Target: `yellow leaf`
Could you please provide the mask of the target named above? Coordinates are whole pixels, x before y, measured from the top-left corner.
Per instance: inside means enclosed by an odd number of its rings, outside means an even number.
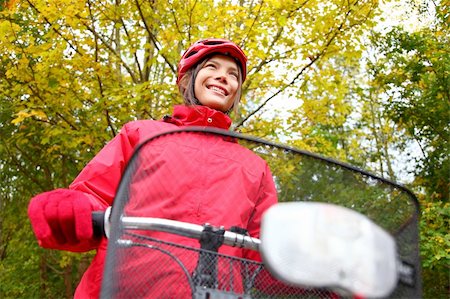
[[[34,116],[42,120],[47,120],[47,115],[41,110],[34,110],[28,111],[28,109],[25,109],[20,111],[16,114],[16,118],[15,118],[10,122],[13,124],[18,124],[22,122],[27,118],[33,117]]]

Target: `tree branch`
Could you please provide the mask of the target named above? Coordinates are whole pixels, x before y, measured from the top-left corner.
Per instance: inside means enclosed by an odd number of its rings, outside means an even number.
[[[104,109],[107,125],[111,130],[113,137],[116,136],[116,131],[113,125],[107,108]],[[96,77],[100,92],[101,98],[104,98],[104,92],[103,85],[101,77],[97,74],[96,73]],[[97,63],[99,60],[99,52],[98,37],[94,35],[95,43],[95,62]],[[88,1],[88,5],[90,17],[93,25],[94,25],[95,20],[93,14],[92,15],[91,3],[92,2]]]
[[[261,11],[264,1],[261,1],[261,3],[257,12],[255,15],[255,16],[251,25],[247,31],[247,32],[242,40],[241,40],[240,45],[242,48],[245,44],[245,43],[249,36],[251,31],[252,31],[255,24],[258,19],[261,12]]]
[[[172,70],[173,74],[176,74],[177,73],[175,67],[170,63],[168,59],[165,55],[160,53],[160,49],[156,38],[150,29],[145,19],[143,12],[138,0],[135,0],[136,6],[138,9],[140,17],[144,24],[146,30],[150,39],[155,47],[158,51],[158,53],[162,56],[164,60],[170,68]]]
[[[134,52],[133,50],[133,55],[139,75],[140,79],[140,82],[144,82],[144,79],[142,71],[137,54],[136,49]],[[129,41],[131,41],[131,39],[129,33],[127,29],[124,21],[122,17],[120,17],[120,21],[122,25],[122,29],[123,28],[126,35]]]
[[[125,63],[120,55],[98,32],[93,28],[84,22],[82,18],[78,15],[76,15],[80,21],[94,36],[94,37],[98,38],[107,49],[119,60],[121,65],[126,69],[128,73],[131,77],[133,82],[137,84],[138,83],[139,83],[134,73],[129,66]]]
[[[44,16],[42,16],[47,24],[50,25],[50,26],[54,32],[62,38],[69,46],[69,47],[81,56],[83,56],[83,55],[67,38],[63,36],[63,34],[57,30],[49,20]],[[42,15],[40,11],[32,4],[30,0],[27,0],[27,2],[38,14]]]
[[[16,158],[10,150],[7,143],[3,141],[4,147],[8,154],[11,159],[11,162],[16,166],[18,171],[23,174],[24,177],[28,179],[32,182],[36,184],[42,191],[46,190],[45,186],[43,186],[39,180],[28,171],[24,170],[21,164]],[[32,159],[27,156],[17,145],[15,145],[16,149],[26,158],[31,162],[34,164]]]
[[[320,52],[316,55],[310,58],[310,62],[302,68],[292,80],[288,83],[283,86],[272,95],[262,102],[257,108],[257,109],[249,113],[246,117],[242,119],[236,124],[235,128],[241,127],[247,120],[257,113],[271,100],[277,96],[289,87],[293,85],[304,72],[317,61],[320,57],[324,56],[328,48],[342,29],[344,27],[345,21],[348,17],[352,10],[349,8],[346,13],[344,19],[335,30],[331,30],[327,35],[327,36],[331,35],[326,44]],[[299,7],[294,10],[289,13],[291,13],[299,9]]]
[[[250,118],[262,109],[268,102],[281,93],[290,86],[294,84],[297,80],[304,72],[307,69],[312,65],[319,59],[320,55],[316,55],[318,56],[313,57],[309,63],[303,67],[297,75],[287,84],[282,87],[272,95],[265,100],[259,105],[257,109],[248,114],[244,119],[240,120],[238,124],[234,127],[236,128],[240,127]]]

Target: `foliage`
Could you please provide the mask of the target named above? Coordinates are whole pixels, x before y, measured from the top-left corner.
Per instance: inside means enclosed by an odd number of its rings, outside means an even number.
[[[436,202],[431,202],[423,201],[422,208],[423,209],[421,226],[422,232],[422,239],[426,241],[422,247],[423,255],[432,258],[424,260],[423,267],[426,268],[435,269],[436,267],[448,265],[450,262],[450,236],[447,229],[450,224],[450,203]],[[440,261],[437,264],[436,261]]]
[[[375,39],[383,58],[379,59],[374,66],[376,84],[383,87],[389,99],[385,105],[385,114],[419,145],[423,153],[416,163],[415,175],[420,185],[426,188],[429,193],[433,193],[436,200],[448,200],[450,167],[448,155],[450,131],[449,123],[450,93],[450,52],[448,48],[449,38],[445,31],[424,30],[410,34],[394,28],[386,37]]]
[[[449,263],[450,265],[450,234],[447,232],[450,225],[450,202],[432,202],[424,200],[422,202],[421,237],[421,248],[423,259],[423,282],[426,287],[424,290],[425,296],[432,298],[445,298],[449,282],[450,272]]]
[[[344,53],[355,53],[355,43],[364,28],[371,25],[370,20],[375,13],[377,1],[324,2],[316,1],[141,1],[58,1],[26,0],[16,2],[10,9],[1,11],[0,28],[0,48],[2,53],[0,71],[1,122],[2,140],[0,150],[2,154],[2,194],[8,195],[1,201],[2,207],[14,207],[24,220],[28,200],[34,194],[59,187],[66,187],[85,164],[127,121],[139,118],[158,119],[169,112],[171,105],[181,102],[174,83],[177,61],[183,49],[199,38],[212,37],[224,37],[234,40],[242,46],[250,58],[248,79],[245,84],[242,113],[236,116],[235,127],[241,130],[275,138],[279,121],[265,122],[258,114],[273,97],[267,95],[280,93],[303,80],[303,76],[316,62],[329,60]],[[67,268],[67,255],[51,253],[53,258],[47,259],[48,251],[38,251],[33,267],[35,281],[40,281],[40,292],[23,287],[13,275],[6,277],[2,294],[7,296],[41,294],[45,297],[59,297],[69,293],[80,275]],[[10,218],[3,217],[1,235],[11,243],[18,237],[10,225]],[[7,274],[15,264],[20,264],[20,259],[9,254],[11,248],[4,246]],[[33,244],[28,233],[26,244]],[[3,216],[8,213],[8,209],[2,209]]]
[[[91,255],[77,255],[38,249],[26,217],[27,202],[34,194],[60,187],[67,187],[76,175],[101,147],[117,133],[125,122],[136,119],[159,119],[181,100],[175,85],[176,67],[179,56],[188,45],[200,38],[226,37],[240,44],[249,57],[248,79],[245,83],[241,108],[235,119],[234,128],[242,132],[273,140],[283,140],[295,146],[373,169],[382,174],[394,179],[392,148],[405,148],[406,136],[414,136],[424,147],[424,159],[417,161],[416,184],[425,188],[437,199],[444,200],[448,163],[445,156],[448,110],[448,36],[444,25],[449,11],[440,10],[441,29],[409,36],[398,30],[376,40],[386,55],[373,69],[368,89],[360,68],[365,36],[375,24],[374,19],[379,13],[377,0],[351,1],[246,1],[177,1],[70,1],[23,0],[19,1],[0,1],[0,131],[0,240],[1,276],[0,297],[53,298],[70,297],[73,290]],[[285,109],[283,118],[270,112],[271,103],[280,98],[297,108]],[[391,86],[393,91],[402,91],[392,104],[380,101]],[[431,265],[436,265],[434,246],[424,253]],[[288,164],[277,163],[273,168],[293,173]],[[433,226],[429,233],[441,235]],[[298,174],[306,182],[307,172]],[[428,64],[423,65],[421,57],[427,57]]]
[[[394,28],[384,36],[379,34],[373,36],[372,43],[376,47],[374,59],[369,60],[370,87],[364,91],[372,106],[377,106],[377,118],[368,118],[369,121],[379,120],[378,129],[374,131],[374,136],[379,136],[380,151],[383,161],[390,161],[389,151],[402,153],[409,161],[413,161],[414,167],[411,171],[413,178],[412,187],[420,194],[422,207],[421,222],[421,251],[423,268],[424,296],[428,298],[448,298],[449,282],[449,235],[448,230],[450,213],[449,204],[450,168],[449,155],[450,125],[449,127],[450,112],[450,61],[448,21],[448,4],[442,3],[436,7],[436,18],[431,26],[410,33],[400,28]],[[417,145],[421,152],[420,156],[408,154],[412,145]],[[381,128],[396,128],[383,134]]]
[[[386,230],[394,234],[417,213],[414,201],[410,194],[373,176],[367,175],[356,169],[331,160],[325,160],[297,151],[270,147],[262,150],[256,150],[269,164],[277,186],[279,200],[284,202],[299,201],[327,202],[350,208],[367,216]]]

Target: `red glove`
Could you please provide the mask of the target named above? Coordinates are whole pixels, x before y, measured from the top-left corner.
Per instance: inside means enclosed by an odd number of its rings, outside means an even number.
[[[100,241],[93,238],[92,213],[95,208],[87,194],[81,192],[68,189],[58,189],[53,191],[43,193],[36,196],[32,199],[28,207],[28,214],[36,237],[40,246],[45,248],[60,249],[79,252],[94,249]]]

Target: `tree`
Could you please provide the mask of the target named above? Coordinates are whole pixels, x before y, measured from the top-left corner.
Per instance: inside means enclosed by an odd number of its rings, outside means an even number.
[[[448,159],[449,138],[450,134],[449,125],[449,77],[450,53],[446,46],[449,41],[445,33],[426,30],[411,34],[395,29],[385,37],[376,41],[386,58],[378,61],[374,67],[377,84],[383,86],[385,93],[389,95],[389,100],[384,105],[387,116],[416,141],[422,151],[422,155],[419,159],[415,173],[417,179],[423,180],[420,184],[428,189],[428,193],[434,193],[435,199],[448,200],[449,188],[448,174],[450,170]]]
[[[124,122],[139,118],[158,119],[170,112],[171,105],[182,102],[175,87],[176,65],[182,50],[197,39],[208,37],[226,37],[240,44],[250,58],[248,79],[245,84],[242,109],[236,117],[235,130],[272,139],[294,136],[293,144],[335,157],[360,163],[359,131],[352,128],[345,119],[353,113],[351,87],[358,82],[353,79],[363,49],[361,38],[374,24],[373,19],[377,14],[378,2],[374,0],[354,1],[216,1],[141,1],[137,0],[93,1],[57,1],[25,0],[9,2],[10,9],[0,12],[0,75],[1,119],[0,166],[2,178],[0,188],[2,192],[0,218],[2,264],[0,297],[69,297],[89,257],[37,249],[28,225],[17,226],[17,219],[26,224],[26,205],[34,194],[59,187],[66,187],[98,150],[117,133]],[[265,117],[270,103],[278,97],[286,97],[302,105],[302,109],[292,111],[292,117],[269,119]],[[30,288],[30,282],[18,279],[24,271],[31,280],[41,283]],[[22,258],[32,256],[26,264]],[[289,130],[282,128],[287,122]]]
[[[443,298],[448,296],[450,252],[446,248],[450,245],[450,236],[444,228],[450,226],[449,185],[450,164],[449,159],[450,115],[449,111],[450,95],[450,61],[448,21],[449,15],[449,4],[439,3],[436,7],[436,18],[430,26],[410,33],[400,28],[394,28],[384,36],[377,34],[373,36],[373,44],[376,48],[376,59],[369,62],[370,76],[370,90],[383,95],[375,98],[376,105],[380,105],[383,121],[394,125],[401,134],[389,143],[391,148],[396,147],[403,155],[408,156],[412,144],[418,145],[422,155],[415,158],[412,154],[409,159],[415,159],[412,174],[414,178],[412,185],[420,196],[422,206],[421,233],[421,250],[424,270],[423,275],[425,296],[431,298]],[[387,152],[382,160],[387,161]]]

